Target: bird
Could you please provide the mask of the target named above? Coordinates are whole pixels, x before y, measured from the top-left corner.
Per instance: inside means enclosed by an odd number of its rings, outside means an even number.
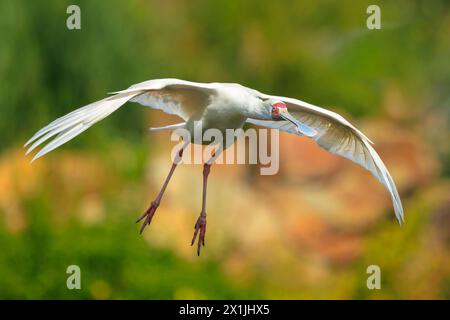
[[[182,122],[157,128],[150,128],[154,131],[184,129],[193,134],[196,124],[200,123],[203,129],[217,129],[221,132],[231,129],[241,129],[247,123],[258,126],[286,132],[314,140],[318,145],[333,154],[349,159],[369,171],[386,189],[390,195],[395,215],[400,225],[404,222],[403,206],[395,184],[385,165],[373,147],[373,142],[358,129],[340,115],[327,109],[293,98],[266,94],[236,83],[224,83],[216,82],[206,83],[194,82],[172,78],[150,80],[135,84],[124,90],[113,92],[105,98],[75,110],[55,120],[35,133],[25,144],[27,155],[40,145],[47,143],[32,157],[32,162],[77,136],[127,103],[133,102],[180,117]],[[218,154],[214,153],[203,165],[203,184],[201,212],[195,224],[191,247],[197,242],[197,255],[205,244],[206,224],[206,197],[208,177],[211,167]],[[191,143],[207,144],[204,140],[196,141],[192,140],[185,142],[178,152],[160,191],[149,207],[136,222],[143,221],[140,230],[140,234],[150,224],[171,178],[183,154],[185,147]],[[232,142],[219,141],[220,146],[226,149]]]

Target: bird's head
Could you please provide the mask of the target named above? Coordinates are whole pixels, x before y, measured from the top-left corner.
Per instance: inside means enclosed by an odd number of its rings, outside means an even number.
[[[268,100],[266,103],[266,107],[270,113],[270,120],[279,121],[288,121],[296,125],[297,126],[299,125],[299,121],[291,115],[288,111],[288,109],[286,103],[280,100]]]
[[[288,113],[287,107],[285,103],[281,101],[273,101],[269,103],[270,108],[270,112],[272,120],[281,120],[283,119],[282,116],[283,115]]]
[[[294,116],[289,113],[286,103],[280,100],[267,100],[265,103],[266,109],[270,114],[270,120],[279,121],[288,121],[295,125],[296,131],[306,136],[312,137],[316,135],[317,131],[309,126],[297,120]]]
[[[272,120],[279,121],[283,120],[282,116],[288,113],[288,111],[286,103],[280,100],[268,99],[270,100],[265,100],[261,101],[261,107],[263,108],[258,108],[258,112],[261,117],[262,120]]]

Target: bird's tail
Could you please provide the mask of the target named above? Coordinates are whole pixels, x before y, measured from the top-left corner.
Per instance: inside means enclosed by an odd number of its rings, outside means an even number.
[[[149,131],[155,132],[167,130],[174,130],[182,128],[184,128],[186,124],[186,122],[181,122],[183,123],[179,123],[165,126],[159,127],[153,127],[149,128]]]
[[[103,119],[119,108],[129,100],[142,92],[131,92],[127,93],[120,93],[80,108],[66,115],[55,120],[37,132],[25,145],[26,146],[32,143],[25,154],[28,154],[38,146],[54,136],[57,136],[46,145],[34,156],[33,161],[44,155],[70,140],[81,133],[86,130],[94,124]]]

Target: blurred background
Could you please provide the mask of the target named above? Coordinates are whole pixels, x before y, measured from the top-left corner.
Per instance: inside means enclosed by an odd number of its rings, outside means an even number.
[[[446,1],[228,1],[136,0],[124,1],[4,0],[0,2],[0,171],[0,298],[133,299],[385,299],[450,299],[450,155],[449,146],[450,90],[450,7]],[[371,175],[353,163],[327,153],[307,139],[281,133],[280,172],[274,176],[259,176],[258,165],[213,166],[209,184],[207,244],[199,259],[189,244],[201,203],[201,166],[179,166],[150,227],[140,237],[135,222],[157,193],[170,167],[170,151],[175,143],[169,141],[169,133],[148,133],[147,127],[173,123],[177,118],[130,103],[74,140],[31,165],[21,145],[42,126],[76,108],[104,97],[108,93],[151,78],[173,77],[202,82],[236,82],[272,94],[290,96],[334,110],[349,119],[375,142],[375,146],[396,181],[405,208],[406,222],[402,228],[396,223],[389,195]],[[66,267],[73,264],[80,266],[82,291],[66,289]],[[381,290],[366,289],[366,267],[373,264],[381,266]],[[371,3],[380,5],[382,30],[367,30],[367,8]],[[81,30],[66,29],[67,8],[71,3],[81,7]]]

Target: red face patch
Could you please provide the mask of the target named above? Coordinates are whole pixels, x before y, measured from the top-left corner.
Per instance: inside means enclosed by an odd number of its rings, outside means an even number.
[[[273,119],[279,119],[280,117],[280,113],[286,111],[287,107],[285,103],[280,101],[278,101],[272,104],[272,110],[271,114]]]

